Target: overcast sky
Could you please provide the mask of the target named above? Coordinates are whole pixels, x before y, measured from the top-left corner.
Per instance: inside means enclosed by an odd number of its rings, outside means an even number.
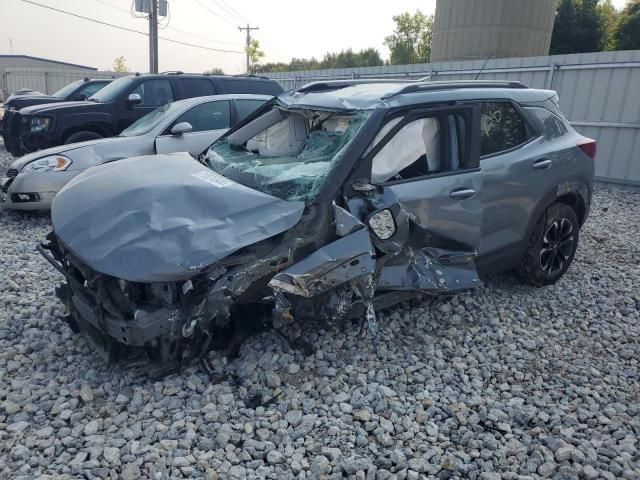
[[[241,73],[244,69],[244,34],[237,27],[249,21],[260,28],[253,35],[260,40],[266,55],[265,61],[289,61],[291,57],[321,57],[327,52],[350,48],[358,50],[372,46],[378,48],[385,59],[389,53],[383,45],[384,37],[394,30],[393,15],[418,9],[430,14],[435,12],[435,0],[397,0],[389,1],[355,0],[324,0],[320,2],[291,0],[169,0],[170,12],[168,27],[160,31],[160,36],[217,49],[234,50],[241,53],[226,53],[179,45],[160,40],[160,71],[173,70],[199,72],[218,66],[228,73]],[[0,16],[3,20],[0,32],[0,53],[11,53],[10,39],[13,45],[13,53],[38,56],[110,70],[116,56],[125,56],[127,64],[132,71],[148,71],[148,37],[83,20],[17,0],[0,0]],[[32,0],[36,2],[138,31],[148,32],[147,19],[131,17],[130,9],[132,0]],[[624,5],[626,0],[612,0],[617,7]]]

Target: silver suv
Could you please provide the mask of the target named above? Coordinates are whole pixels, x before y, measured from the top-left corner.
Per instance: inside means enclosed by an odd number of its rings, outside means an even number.
[[[154,155],[97,166],[75,178],[55,196],[52,211],[53,231],[39,249],[68,279],[56,292],[69,310],[68,323],[89,333],[114,357],[139,352],[168,369],[204,355],[216,341],[225,344],[259,312],[271,312],[275,328],[307,318],[336,322],[359,317],[374,331],[377,326],[375,311],[422,292],[441,294],[476,287],[482,274],[517,267],[525,281],[540,286],[555,283],[569,267],[577,247],[579,231],[588,214],[593,186],[595,141],[577,134],[559,112],[556,92],[531,89],[515,82],[390,82],[336,81],[314,83],[271,100],[219,139],[197,161],[186,154]]]

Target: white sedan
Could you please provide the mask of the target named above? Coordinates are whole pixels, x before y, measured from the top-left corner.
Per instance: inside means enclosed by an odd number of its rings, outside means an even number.
[[[55,195],[68,181],[88,168],[103,163],[125,158],[165,153],[188,152],[195,156],[201,153],[232,126],[244,118],[273,97],[265,95],[245,94],[233,94],[191,98],[164,105],[138,120],[115,137],[70,144],[39,151],[22,157],[14,162],[7,172],[6,178],[0,179],[0,206],[5,209],[22,210],[48,210]]]

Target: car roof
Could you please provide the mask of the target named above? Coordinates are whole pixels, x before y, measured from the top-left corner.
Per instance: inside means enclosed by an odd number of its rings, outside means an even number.
[[[251,100],[262,100],[267,101],[275,97],[271,95],[257,94],[222,94],[218,95],[214,95],[195,97],[174,101],[174,104],[186,107],[210,101],[231,100],[240,100],[244,99]]]
[[[531,89],[518,82],[502,81],[447,81],[439,82],[423,81],[413,82],[368,80],[362,81],[315,82],[304,86],[298,90],[291,90],[278,96],[280,102],[290,107],[304,108],[308,107],[335,110],[362,110],[397,107],[415,104],[450,102],[460,100],[509,99],[519,102],[542,102],[556,94],[550,90]]]

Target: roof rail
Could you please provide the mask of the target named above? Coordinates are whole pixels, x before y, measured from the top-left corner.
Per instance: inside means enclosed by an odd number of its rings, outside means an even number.
[[[360,78],[358,79],[345,79],[337,80],[317,81],[308,83],[297,89],[294,90],[300,93],[323,92],[337,90],[351,86],[365,84],[392,83],[407,83],[411,82],[410,80],[396,79],[367,78],[365,79]]]
[[[230,76],[235,77],[246,77],[264,79],[270,79],[270,77],[253,74],[249,74],[245,73],[246,74],[235,74]]]
[[[389,93],[381,98],[386,99],[399,95],[411,93],[416,93],[428,91],[461,89],[488,88],[528,89],[528,87],[520,82],[516,81],[504,81],[468,80],[466,81],[445,81],[423,82],[419,82],[408,84],[397,90]]]
[[[174,71],[169,71],[161,72],[161,74],[170,75],[181,75],[185,73],[182,71],[176,70]]]

